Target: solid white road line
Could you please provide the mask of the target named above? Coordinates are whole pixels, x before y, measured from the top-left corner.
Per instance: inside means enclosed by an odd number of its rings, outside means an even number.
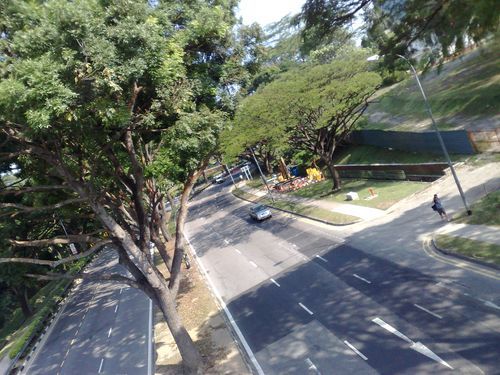
[[[300,303],[298,303],[300,307],[301,307],[311,315],[313,315],[313,312],[306,307],[306,306],[299,302]]]
[[[306,358],[306,360],[305,361],[308,366],[308,370],[312,370],[316,372],[316,374],[321,375],[320,371],[318,369],[314,363],[309,359],[311,358]]]
[[[249,261],[250,264],[256,268],[258,268],[258,265],[252,261]]]
[[[116,313],[118,309],[119,305],[117,304],[115,307],[114,313],[115,312]]]
[[[196,251],[190,241],[187,235],[185,237],[186,241],[193,250],[195,254],[194,258],[195,258],[210,287],[217,298],[229,321],[245,350],[256,370],[258,375],[264,375],[264,371],[258,362],[254,354],[249,345],[235,321],[231,313],[227,307],[216,287],[208,276],[208,273],[205,267],[196,255]]]
[[[442,315],[441,317],[440,315],[433,312],[417,304],[414,304],[414,306],[425,312],[426,312],[431,315],[439,319],[442,319]]]
[[[372,282],[356,274],[353,274],[354,277],[359,279],[360,280],[361,280],[368,284],[372,284],[370,283]]]
[[[377,317],[372,320],[372,321],[388,331],[392,333],[405,341],[410,344],[413,344],[413,341],[390,325],[381,319]]]
[[[101,373],[103,365],[104,359],[105,358],[102,358],[100,364],[98,371],[98,373]]]
[[[364,355],[357,349],[351,344],[346,340],[344,340],[344,343],[353,351],[364,360],[366,361],[368,358]]]
[[[112,331],[112,327],[111,326],[108,332],[108,339],[111,335]]]
[[[122,294],[123,288],[120,288],[120,290],[119,294]]]
[[[321,260],[326,263],[327,262],[329,261],[319,255],[316,255],[315,257]]]
[[[280,284],[277,282],[272,278],[269,279],[277,286],[280,287]]]
[[[65,360],[63,360],[60,365],[61,369],[63,367]]]
[[[75,339],[72,339],[70,343],[71,346],[74,345]],[[69,350],[68,349],[68,351],[69,351]]]
[[[240,250],[236,249],[235,250],[237,253],[242,254]]]

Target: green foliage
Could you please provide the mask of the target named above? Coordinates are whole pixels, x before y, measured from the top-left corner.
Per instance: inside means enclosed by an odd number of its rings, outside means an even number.
[[[218,146],[218,141],[219,133],[223,130],[226,125],[226,115],[220,111],[214,111],[204,108],[197,112],[182,114],[177,122],[163,134],[164,147],[159,151],[156,158],[147,168],[147,175],[153,177],[159,181],[163,178],[167,178],[171,181],[179,182],[184,181],[188,174],[196,171],[204,161],[208,159],[214,153]]]
[[[411,53],[414,48],[414,41],[422,42],[431,49],[432,62],[464,48],[468,39],[478,42],[490,33],[494,33],[498,30],[500,11],[495,0],[478,0],[474,1],[460,0],[408,0],[404,1],[382,0],[341,0],[337,1],[321,0],[307,0],[304,5],[296,21],[305,24],[302,34],[304,41],[304,46],[318,45],[330,37],[333,32],[349,25],[362,10],[369,31],[363,45],[378,47],[382,55],[388,55],[386,62],[389,66],[393,66],[395,54],[404,54],[406,50]]]

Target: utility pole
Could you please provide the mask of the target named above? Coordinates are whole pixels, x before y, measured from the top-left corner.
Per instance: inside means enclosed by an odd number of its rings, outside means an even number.
[[[264,175],[257,160],[253,150],[252,147],[249,147],[255,162],[260,174],[263,181],[267,189],[268,193],[271,198],[271,199],[274,204],[274,198],[269,187]]]
[[[424,91],[420,81],[417,73],[414,67],[408,59],[401,55],[397,54],[398,57],[401,58],[407,62],[411,68],[425,102],[425,105],[432,122],[433,126],[438,138],[439,142],[448,164],[458,189],[468,216],[469,215],[473,214],[467,203],[466,198],[457,175],[450,158],[446,147],[443,140],[440,132],[434,119],[432,111],[426,95]]]
[[[233,185],[234,185],[235,188],[236,186],[236,185],[233,177],[231,173],[226,164],[224,164],[224,166],[226,170],[226,171],[230,177]]]

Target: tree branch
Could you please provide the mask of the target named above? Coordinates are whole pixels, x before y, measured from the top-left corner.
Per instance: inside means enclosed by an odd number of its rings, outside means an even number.
[[[8,240],[12,245],[20,247],[38,247],[57,244],[65,244],[79,242],[94,242],[99,241],[99,238],[94,237],[91,235],[99,232],[94,232],[90,234],[76,235],[60,236],[49,239],[35,240]]]
[[[98,250],[103,246],[112,242],[111,240],[102,240],[97,243],[93,246],[87,250],[79,254],[74,255],[55,261],[43,260],[39,259],[27,258],[19,258],[15,257],[7,258],[0,258],[0,263],[24,263],[41,265],[50,266],[52,269],[62,264],[68,263],[82,258],[88,256],[92,254]]]
[[[51,205],[36,207],[32,207],[19,204],[11,203],[0,203],[0,208],[12,208],[20,211],[29,213],[30,212],[38,212],[43,211],[54,210],[70,204],[85,202],[88,199],[80,198],[72,198],[67,200]]]
[[[40,280],[51,280],[68,279],[72,280],[77,279],[89,280],[93,281],[110,282],[125,284],[138,289],[142,289],[140,285],[136,281],[132,279],[118,274],[102,275],[93,275],[81,273],[76,275],[55,273],[50,273],[45,275],[37,274],[25,274],[26,277],[34,278]]]
[[[42,191],[46,191],[66,189],[70,189],[70,187],[65,185],[41,185],[39,186],[27,187],[21,188],[17,187],[7,188],[0,191],[0,195],[7,195],[9,194],[18,195],[26,193]]]

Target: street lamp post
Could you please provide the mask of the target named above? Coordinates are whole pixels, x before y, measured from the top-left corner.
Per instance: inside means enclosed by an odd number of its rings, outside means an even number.
[[[252,148],[253,147],[249,147],[257,167],[260,173],[262,179],[267,189],[267,190],[272,202],[274,202],[274,198],[269,187],[264,175],[261,169],[254,152]]]
[[[464,206],[468,215],[471,215],[472,213],[467,203],[466,198],[457,175],[449,156],[448,152],[443,140],[440,132],[434,119],[431,108],[426,95],[417,74],[416,70],[409,60],[402,55],[396,54],[400,58],[406,61],[410,67],[416,80],[424,100],[426,108],[430,117],[441,147],[453,176],[461,197]],[[378,60],[379,56],[375,55],[368,58],[367,61],[373,61]]]

